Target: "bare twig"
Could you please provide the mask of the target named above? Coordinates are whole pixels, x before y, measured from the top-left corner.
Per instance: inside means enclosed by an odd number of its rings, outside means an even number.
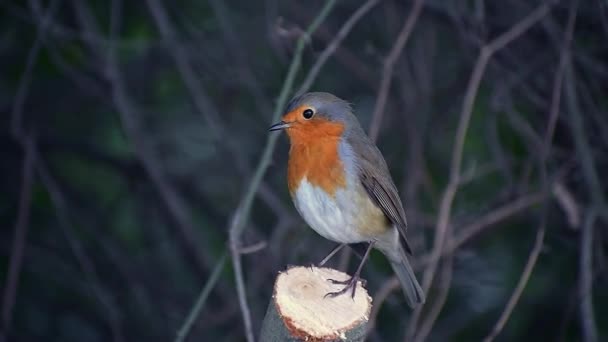
[[[42,17],[37,27],[35,40],[29,51],[25,64],[25,68],[19,81],[11,112],[11,133],[14,139],[21,144],[24,152],[23,165],[23,176],[14,234],[11,253],[3,296],[2,309],[2,322],[0,338],[4,338],[3,334],[9,333],[12,320],[13,308],[15,304],[26,239],[29,223],[30,213],[32,184],[34,179],[33,171],[35,162],[35,153],[34,141],[29,132],[24,132],[23,121],[24,107],[30,84],[34,67],[38,57],[49,24],[58,6],[61,1],[52,1]]]
[[[12,109],[11,122],[11,133],[14,138],[20,138],[23,134],[23,108],[28,91],[34,67],[47,30],[55,11],[58,7],[60,1],[56,0],[51,3],[42,18],[37,28],[36,38],[28,54],[25,69],[20,79],[16,93]]]
[[[560,183],[555,183],[552,189],[553,195],[558,203],[565,213],[568,223],[572,229],[579,229],[581,222],[580,223],[581,218],[579,206],[574,197],[572,193],[567,188],[564,184]]]
[[[159,0],[147,0],[148,6],[152,14],[155,23],[162,36],[163,40],[175,61],[179,72],[187,87],[192,94],[197,94],[192,99],[198,111],[202,114],[205,119],[207,124],[213,132],[217,132],[219,123],[219,117],[218,112],[210,98],[204,90],[203,86],[196,78],[193,69],[188,60],[186,52],[181,45],[177,43],[177,38],[166,12]]]
[[[408,16],[389,54],[384,63],[381,82],[376,102],[373,113],[369,131],[369,135],[372,141],[376,141],[378,136],[383,117],[393,75],[393,69],[405,46],[413,30],[421,12],[424,0],[415,0]]]
[[[135,153],[155,186],[170,215],[175,222],[181,236],[181,242],[186,246],[185,250],[194,261],[197,268],[202,271],[213,263],[196,242],[200,240],[184,201],[178,192],[163,173],[163,169],[152,152],[147,138],[143,134],[138,118],[140,114],[133,100],[129,97],[126,84],[115,57],[115,46],[111,44],[106,50],[94,45],[89,46],[97,56],[103,60],[101,71],[111,85],[111,98],[120,116],[121,122],[126,134],[133,145]],[[99,32],[95,19],[84,1],[73,1],[79,21],[84,28],[95,33]],[[121,13],[117,13],[111,17],[112,23],[111,33],[114,37],[119,19],[115,16]],[[108,40],[113,43],[113,38]]]
[[[240,248],[240,239],[243,232],[250,213],[254,198],[260,183],[270,163],[271,157],[279,135],[270,134],[268,137],[262,156],[248,187],[243,195],[233,216],[229,228],[231,254],[233,265],[238,296],[244,323],[247,341],[252,342],[254,339],[249,307],[247,303],[241,259]],[[273,121],[278,121],[284,106],[291,91],[297,73],[300,67],[302,59],[302,53],[306,43],[312,34],[327,16],[335,4],[336,0],[331,0],[326,2],[323,8],[305,32],[298,40],[295,52],[289,70],[282,87],[273,115]]]
[[[593,228],[597,215],[596,210],[593,208],[588,211],[583,228],[581,240],[581,245],[579,249],[581,254],[579,261],[579,285],[578,287],[579,293],[581,329],[583,332],[583,341],[588,342],[595,342],[598,340],[597,333],[597,328],[595,322],[595,317],[593,313]]]
[[[483,216],[474,222],[456,230],[460,232],[452,239],[448,243],[439,257],[448,256],[456,251],[456,250],[486,229],[527,209],[543,201],[547,197],[540,192],[525,195],[494,210]],[[383,303],[391,292],[399,288],[399,283],[396,277],[391,277],[383,285],[374,298],[374,306],[370,315],[370,326],[374,326],[374,320]],[[415,270],[421,269],[433,261],[430,253],[414,260],[412,265]]]
[[[230,45],[228,52],[232,54],[238,65],[240,74],[246,87],[253,97],[260,115],[270,112],[269,104],[265,101],[266,97],[263,93],[263,87],[257,82],[254,74],[248,64],[243,45],[234,29],[234,25],[228,16],[226,8],[226,2],[221,0],[211,0],[209,2],[217,18],[223,33],[225,41]]]
[[[446,253],[452,253],[465,243],[470,240],[475,236],[479,234],[485,229],[497,223],[531,207],[543,201],[548,195],[541,192],[534,192],[536,193],[526,194],[507,204],[498,208],[483,216],[474,222],[458,230],[459,231],[449,242],[444,249]]]
[[[544,194],[550,191],[550,187],[547,177],[547,172],[546,161],[550,154],[555,127],[560,111],[561,93],[564,70],[568,59],[568,49],[573,33],[576,20],[576,14],[578,3],[576,0],[570,8],[570,13],[565,35],[560,54],[560,61],[553,85],[551,104],[549,116],[549,120],[541,148],[539,164],[541,172],[541,182]],[[546,227],[547,214],[547,202],[545,201],[543,206],[540,226],[537,235],[535,244],[530,254],[522,275],[503,312],[490,333],[484,340],[488,342],[494,340],[505,326],[528,281],[537,259],[542,249]]]
[[[197,72],[189,57],[186,49],[180,44],[174,27],[161,1],[157,0],[147,0],[148,6],[168,52],[171,56],[196,108],[205,118],[210,129],[216,136],[220,136],[226,132],[226,128],[223,124],[218,114],[219,110],[201,82],[196,76]],[[235,51],[234,55],[240,65],[245,82],[253,96],[259,111],[264,114],[267,106],[263,98],[260,86],[256,85],[254,76],[247,66],[240,53]],[[227,41],[236,48],[240,45],[234,33],[226,22],[224,5],[222,1],[213,1],[211,4],[222,26]],[[227,140],[222,146],[230,150],[229,156],[233,158],[235,163],[242,171],[251,169],[247,162],[247,157],[243,155],[239,145]],[[273,203],[269,195],[276,197],[271,191],[265,191],[261,193],[261,197],[271,208]],[[284,211],[274,211],[278,215]]]
[[[500,332],[506,323],[519,299],[528,282],[529,278],[538,258],[539,255],[542,250],[545,233],[545,217],[537,232],[536,239],[533,247],[518,283],[499,319],[489,335],[483,340],[486,342],[492,341]]]
[[[243,255],[248,254],[252,254],[262,250],[268,246],[266,245],[268,245],[266,241],[260,241],[251,245],[247,246],[241,248],[240,253]]]
[[[439,287],[433,305],[427,315],[428,318],[421,323],[416,333],[414,341],[417,342],[423,342],[429,334],[447,299],[452,278],[453,270],[453,255],[449,254],[442,262],[441,269]]]
[[[360,6],[342,26],[333,39],[319,56],[315,63],[310,70],[306,78],[296,93],[304,93],[311,87],[321,69],[329,58],[336,50],[352,29],[362,17],[379,3],[379,0],[368,0]]]
[[[53,204],[59,225],[73,255],[79,265],[93,296],[99,303],[106,313],[105,318],[111,330],[114,341],[123,341],[122,326],[119,309],[111,295],[102,287],[100,279],[93,262],[91,258],[83,247],[79,240],[74,237],[73,232],[73,225],[67,213],[68,211],[65,197],[61,189],[44,162],[40,157],[37,151],[35,151],[36,166],[36,170],[42,183],[45,187]]]
[[[593,289],[592,285],[593,281],[593,235],[594,225],[597,215],[596,211],[593,208],[588,211],[582,231],[582,235],[579,249],[580,253],[579,264],[579,296],[580,324],[582,332],[582,340],[585,342],[594,342],[598,341],[598,334],[593,309]]]
[[[574,74],[573,66],[570,64],[566,69],[566,73],[564,87],[564,93],[569,114],[568,116],[570,124],[569,127],[573,136],[577,153],[576,154],[581,165],[586,186],[595,205],[599,210],[600,215],[606,215],[606,201],[601,183],[592,153],[592,149],[587,140],[588,135],[585,130],[581,110],[579,106],[575,85],[576,80]]]
[[[204,286],[200,294],[181,327],[180,327],[174,340],[176,342],[181,342],[185,340],[189,333],[195,321],[199,315],[207,300],[213,288],[219,279],[222,271],[223,270],[227,260],[227,252],[225,252],[220,258]]]
[[[34,157],[34,143],[32,138],[26,138],[24,142],[24,157],[22,171],[23,176],[21,186],[19,203],[10,258],[4,291],[2,305],[2,330],[8,334],[11,325],[13,309],[15,303],[19,281],[19,276],[23,260],[26,236],[28,231],[31,205],[32,185],[34,178],[33,171],[35,162]]]
[[[375,327],[377,318],[382,305],[393,291],[400,288],[400,283],[396,276],[392,276],[386,281],[384,283],[376,293],[373,300],[374,305],[373,305],[370,313],[367,334],[369,334]]]
[[[463,149],[475,99],[480,84],[489,61],[494,54],[526,31],[546,15],[549,11],[549,5],[542,4],[510,29],[482,47],[477,60],[466,90],[455,140],[450,168],[449,182],[442,196],[438,217],[432,253],[433,261],[425,271],[423,278],[423,289],[428,292],[432,284],[438,261],[444,247],[445,242],[450,235],[449,225],[453,200],[459,187]],[[416,331],[417,322],[422,312],[422,308],[416,308],[408,325],[407,338],[411,340]]]

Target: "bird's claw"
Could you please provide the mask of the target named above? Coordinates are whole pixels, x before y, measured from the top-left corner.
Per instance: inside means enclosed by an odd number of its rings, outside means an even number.
[[[351,279],[353,278],[342,281],[337,280],[333,279],[328,279],[326,280],[333,284],[344,285],[348,285],[351,281]],[[359,278],[356,280],[362,283],[360,284],[364,287],[366,286],[367,282],[365,279]]]
[[[346,285],[350,283],[351,279],[349,279],[342,281],[337,280],[329,278],[327,281],[333,284]]]
[[[351,278],[343,281],[339,281],[334,279],[326,279],[333,284],[344,285],[345,285],[344,288],[338,291],[334,292],[329,292],[325,294],[324,298],[331,297],[329,298],[334,298],[340,295],[347,293],[350,288],[351,292],[351,298],[354,299],[357,285],[357,282],[360,280],[356,277],[351,277]],[[362,284],[366,281],[364,280],[363,279]]]

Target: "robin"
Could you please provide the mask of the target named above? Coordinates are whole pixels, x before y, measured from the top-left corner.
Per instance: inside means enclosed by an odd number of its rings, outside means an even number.
[[[352,278],[344,282],[330,281],[346,285],[341,291],[328,293],[327,296],[333,297],[346,293],[350,288],[353,298],[362,268],[372,248],[376,248],[387,257],[400,282],[409,305],[413,307],[425,301],[425,296],[408,261],[411,250],[406,238],[407,223],[403,207],[385,161],[380,151],[364,132],[355,116],[349,103],[329,93],[314,92],[297,96],[288,103],[281,121],[271,126],[270,131],[285,130],[291,143],[288,164],[288,188],[297,210],[311,228],[324,237],[340,244],[320,263],[323,264],[344,246],[367,244],[361,262]]]

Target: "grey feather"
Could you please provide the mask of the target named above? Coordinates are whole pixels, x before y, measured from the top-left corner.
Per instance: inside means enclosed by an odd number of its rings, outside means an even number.
[[[403,206],[385,161],[380,152],[370,139],[361,131],[362,134],[351,134],[346,137],[358,157],[359,177],[363,186],[366,190],[371,198],[387,217],[398,229],[402,238],[405,250],[411,255],[411,249],[406,237],[407,226],[407,222]]]

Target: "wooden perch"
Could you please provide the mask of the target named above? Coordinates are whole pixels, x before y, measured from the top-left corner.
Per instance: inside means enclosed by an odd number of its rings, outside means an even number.
[[[273,296],[268,308],[262,327],[260,338],[260,342],[291,341],[364,341],[366,328],[371,308],[371,298],[364,287],[358,281],[355,297],[351,298],[350,292],[333,298],[324,296],[329,292],[340,291],[344,285],[333,284],[327,279],[344,280],[349,279],[348,274],[329,268],[305,267],[298,266],[291,268],[284,272],[280,272],[275,282]]]

